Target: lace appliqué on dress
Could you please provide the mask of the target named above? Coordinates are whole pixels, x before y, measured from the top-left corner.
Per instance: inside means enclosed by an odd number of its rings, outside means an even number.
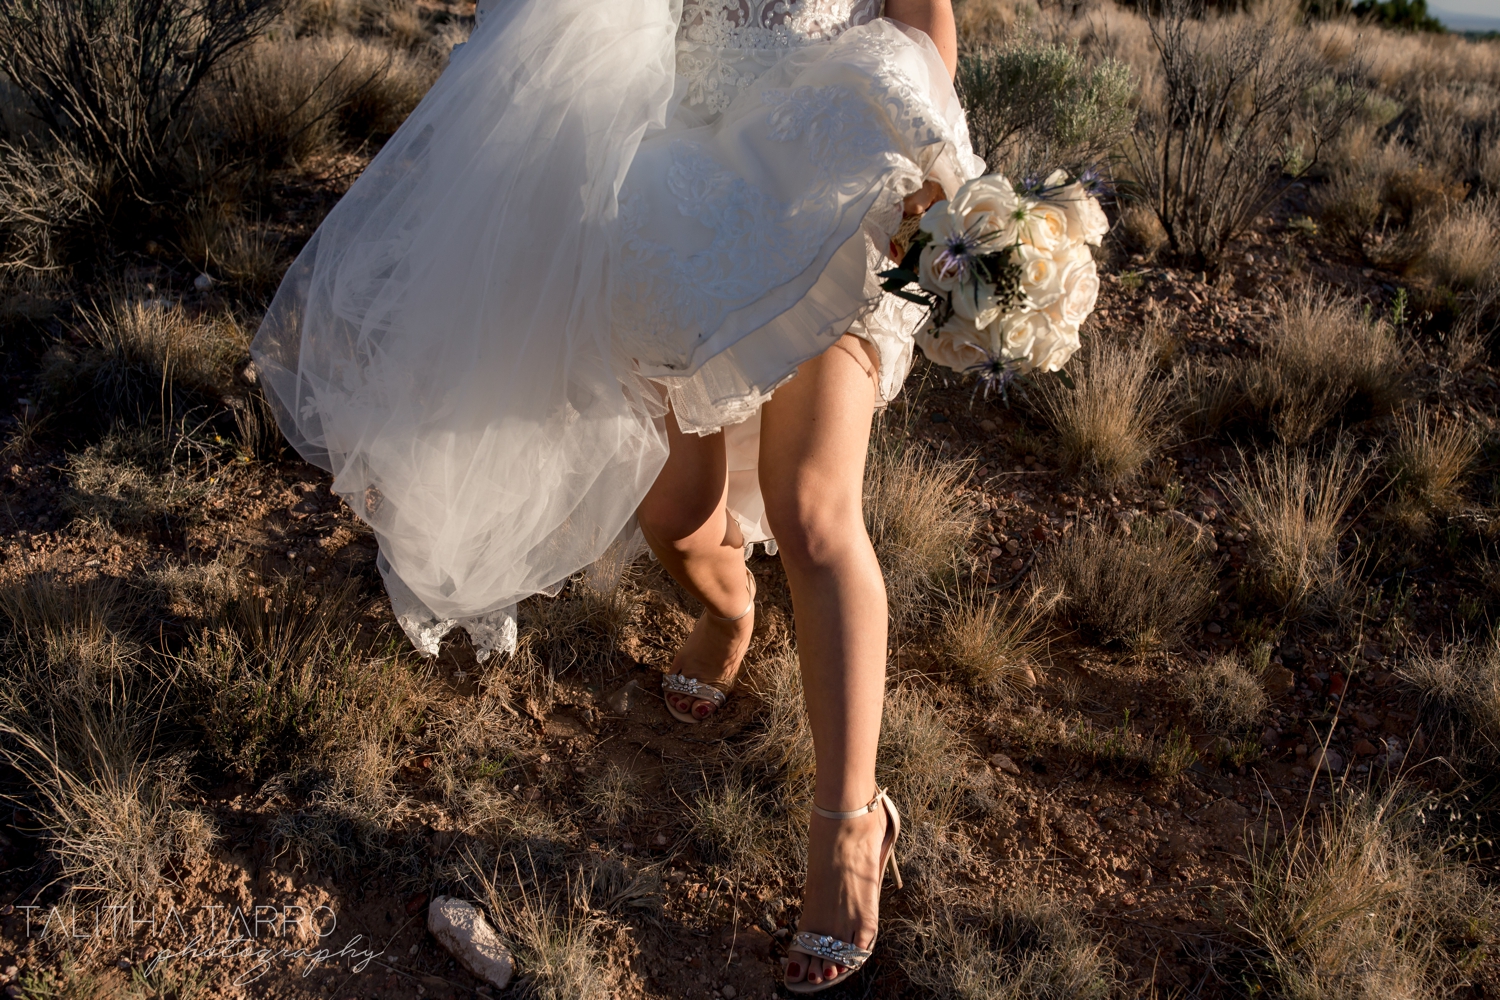
[[[875,20],[881,15],[885,0],[685,0],[677,41],[677,72],[687,83],[685,102],[715,114],[726,109],[738,91],[746,88],[788,50],[806,44],[831,41],[848,28]]]

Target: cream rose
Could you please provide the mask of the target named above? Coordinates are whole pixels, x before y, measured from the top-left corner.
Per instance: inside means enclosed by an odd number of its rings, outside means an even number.
[[[1058,281],[1059,295],[1051,310],[1061,323],[1075,327],[1080,326],[1091,313],[1097,301],[1100,285],[1096,265],[1086,246],[1079,245],[1058,268]]]
[[[1031,305],[1037,308],[1045,308],[1055,302],[1062,293],[1059,268],[1053,255],[1026,244],[1021,244],[1016,251],[1016,259],[1021,268],[1021,287]]]
[[[963,231],[968,232],[995,247],[1008,245],[1015,241],[1015,216],[1019,201],[1010,182],[1000,175],[985,175],[966,182],[953,197],[950,211],[960,220]]]
[[[923,324],[916,334],[916,340],[926,356],[934,362],[959,372],[965,371],[986,361],[989,356],[981,343],[982,333],[970,323],[955,316],[938,331],[929,323]]]

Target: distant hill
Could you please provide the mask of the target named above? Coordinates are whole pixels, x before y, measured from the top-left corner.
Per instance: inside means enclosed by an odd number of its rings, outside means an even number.
[[[1429,3],[1427,10],[1447,28],[1453,31],[1500,32],[1500,12],[1495,16],[1489,16],[1451,11]]]

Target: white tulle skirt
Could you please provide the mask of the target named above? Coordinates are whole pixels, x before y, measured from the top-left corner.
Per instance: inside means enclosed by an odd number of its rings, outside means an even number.
[[[950,191],[983,168],[970,152],[961,110],[938,54],[926,36],[884,19],[849,29],[833,41],[792,49],[742,89],[720,114],[690,103],[675,67],[678,6],[668,0],[510,0],[485,19],[421,103],[318,229],[285,277],[251,349],[286,437],[303,457],[333,473],[333,488],[372,526],[396,615],[418,648],[430,653],[455,624],[467,627],[481,656],[514,644],[516,601],[554,588],[633,534],[633,513],[666,459],[665,401],[688,432],[727,431],[732,511],[751,542],[768,540],[756,477],[759,408],[778,384],[848,331],[878,348],[882,403],[895,395],[908,370],[917,315],[878,288],[881,251],[900,222],[902,198],[932,177]]]

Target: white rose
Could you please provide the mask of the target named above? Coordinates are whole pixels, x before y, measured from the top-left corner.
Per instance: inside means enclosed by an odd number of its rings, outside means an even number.
[[[1023,243],[1017,249],[1017,261],[1021,268],[1021,287],[1032,305],[1038,308],[1044,308],[1054,303],[1062,293],[1059,268],[1052,254],[1038,250],[1033,246]]]
[[[991,249],[1012,244],[1015,238],[1014,228],[1018,199],[1010,182],[1001,175],[984,175],[966,182],[955,194],[952,200],[952,210],[961,220],[965,231],[984,240]]]
[[[1094,246],[1100,245],[1109,228],[1108,220],[1097,199],[1087,193],[1081,185],[1075,182],[1064,187],[1049,199],[1059,207],[1066,216],[1069,234],[1073,238]]]
[[[988,356],[981,342],[981,332],[973,324],[954,316],[939,330],[934,329],[932,324],[926,323],[918,330],[915,339],[927,357],[934,362],[959,372],[965,371],[986,361]]]
[[[1064,365],[1079,348],[1080,344],[1079,332],[1076,326],[1054,323],[1050,324],[1049,336],[1044,344],[1038,343],[1034,349],[1033,357],[1035,366],[1039,371],[1052,372],[1061,369]]]
[[[1051,305],[1050,311],[1063,324],[1078,327],[1088,318],[1096,304],[1100,286],[1096,265],[1086,246],[1081,245],[1058,265],[1058,280],[1059,296]]]
[[[964,320],[969,321],[977,328],[986,327],[999,317],[1002,303],[998,299],[994,285],[972,278],[959,285],[951,294],[949,301],[956,315]]]
[[[1017,229],[1020,240],[1044,252],[1050,252],[1066,243],[1069,237],[1067,216],[1059,206],[1046,201],[1023,199],[1017,211],[1018,225]]]

